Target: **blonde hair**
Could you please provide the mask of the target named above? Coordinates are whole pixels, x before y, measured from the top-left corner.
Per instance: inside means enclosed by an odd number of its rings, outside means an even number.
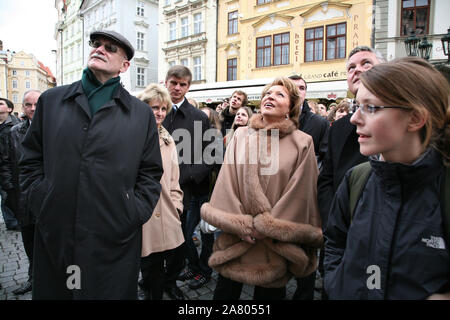
[[[372,68],[361,75],[361,80],[363,84],[367,89],[384,103],[390,105],[394,105],[410,107],[412,111],[416,111],[426,119],[425,124],[420,132],[422,144],[425,148],[430,144],[443,154],[445,164],[450,166],[450,130],[448,125],[450,121],[449,99],[450,87],[444,76],[425,60],[417,57],[406,57],[392,60],[391,62],[376,65]]]
[[[150,84],[142,91],[137,94],[136,93],[136,97],[147,104],[148,104],[153,100],[159,100],[161,104],[166,105],[167,105],[167,113],[169,113],[172,107],[172,102],[170,96],[170,95],[167,89],[161,85],[157,84]]]
[[[266,85],[262,93],[262,97],[264,97],[267,91],[272,87],[277,85],[285,87],[288,91],[290,103],[289,110],[289,116],[290,120],[294,122],[294,123],[298,128],[298,121],[300,110],[300,104],[301,100],[300,96],[300,92],[298,88],[292,80],[287,77],[276,77],[272,83]]]

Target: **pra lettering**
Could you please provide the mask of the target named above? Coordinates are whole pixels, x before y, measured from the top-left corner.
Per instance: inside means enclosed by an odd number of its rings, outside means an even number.
[[[77,289],[81,289],[81,270],[79,266],[75,265],[71,265],[67,267],[66,272],[66,273],[71,275],[67,278],[66,285],[69,290]]]
[[[367,267],[366,272],[368,274],[370,274],[366,282],[367,288],[370,290],[377,289],[381,289],[381,271],[379,266],[375,265],[371,265]]]

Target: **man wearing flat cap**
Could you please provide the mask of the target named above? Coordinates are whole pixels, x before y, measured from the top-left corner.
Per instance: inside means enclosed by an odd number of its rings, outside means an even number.
[[[159,182],[163,172],[157,130],[152,110],[144,103],[129,94],[120,84],[120,73],[126,72],[135,52],[130,42],[117,32],[104,30],[91,33],[89,44],[92,48],[81,81],[47,90],[40,96],[32,123],[23,142],[23,156],[20,162],[21,187],[27,197],[28,208],[36,220],[32,299],[137,299],[137,286],[140,260],[142,226],[150,217],[159,198],[161,187]]]

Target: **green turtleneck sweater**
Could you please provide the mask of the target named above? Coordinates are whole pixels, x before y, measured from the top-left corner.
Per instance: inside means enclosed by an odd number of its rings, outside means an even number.
[[[100,82],[89,68],[83,70],[82,80],[81,80],[83,89],[87,96],[90,109],[92,117],[106,102],[111,100],[114,92],[120,82],[120,77],[115,77],[110,79],[106,82],[104,84]]]

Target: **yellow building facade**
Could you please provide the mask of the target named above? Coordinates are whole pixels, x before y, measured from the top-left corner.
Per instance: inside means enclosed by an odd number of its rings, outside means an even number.
[[[294,73],[300,74],[307,81],[309,98],[322,98],[335,99],[346,95],[346,70],[345,65],[348,54],[355,46],[362,45],[371,46],[372,32],[372,0],[325,1],[297,0],[219,0],[218,19],[217,82],[240,80],[246,80],[284,76]]]
[[[30,55],[22,51],[13,54],[11,59],[7,66],[7,96],[14,104],[14,113],[20,114],[22,111],[22,99],[25,92],[31,89],[36,89],[42,92],[50,88],[55,86],[54,77],[46,71],[44,66],[31,54]]]

